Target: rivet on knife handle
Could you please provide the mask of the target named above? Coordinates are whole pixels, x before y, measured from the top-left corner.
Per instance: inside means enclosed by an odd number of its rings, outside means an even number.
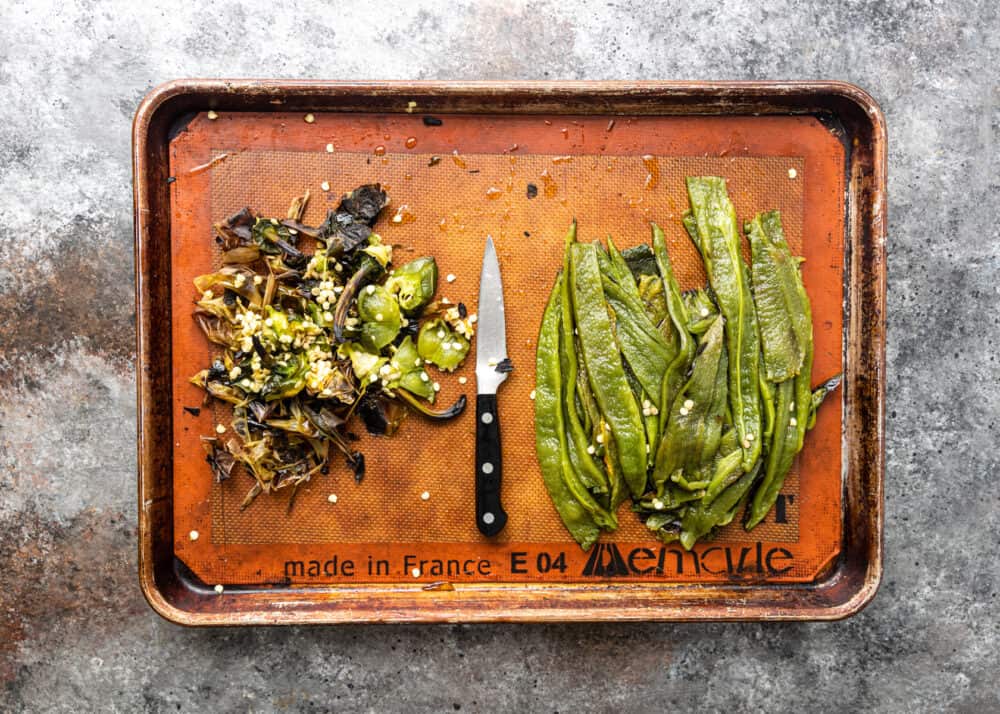
[[[477,396],[476,413],[477,424],[476,435],[476,512],[477,526],[484,535],[493,536],[499,533],[506,524],[508,516],[501,504],[501,477],[502,469],[500,436],[496,394],[481,394]]]

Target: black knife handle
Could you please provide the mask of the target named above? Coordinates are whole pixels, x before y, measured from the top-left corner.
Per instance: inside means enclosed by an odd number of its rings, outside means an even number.
[[[502,470],[499,422],[497,410],[497,399],[495,394],[481,394],[476,397],[476,523],[480,532],[487,536],[495,536],[504,528],[508,517],[501,504],[501,476]]]

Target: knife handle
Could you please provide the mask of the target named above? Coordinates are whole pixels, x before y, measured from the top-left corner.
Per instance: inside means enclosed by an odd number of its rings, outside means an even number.
[[[501,474],[502,470],[499,422],[497,410],[497,398],[495,394],[478,394],[476,404],[476,524],[482,534],[490,537],[498,534],[506,524],[508,517],[501,504]]]

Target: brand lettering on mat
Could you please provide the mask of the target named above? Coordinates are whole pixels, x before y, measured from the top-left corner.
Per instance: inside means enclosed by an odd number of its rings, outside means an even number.
[[[669,548],[664,545],[658,548],[638,547],[624,552],[616,543],[599,543],[594,546],[583,568],[582,575],[589,577],[619,577],[641,575],[688,574],[693,575],[707,574],[714,575],[744,576],[763,575],[773,576],[785,574],[792,570],[794,557],[790,551],[782,547],[765,548],[760,541],[750,546],[712,546],[699,551],[685,551],[678,547]]]

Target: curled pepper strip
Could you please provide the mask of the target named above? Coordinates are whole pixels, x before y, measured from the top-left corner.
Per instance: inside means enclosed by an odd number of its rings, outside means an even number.
[[[743,260],[734,207],[728,197],[725,180],[718,177],[688,177],[687,187],[696,226],[697,242],[703,257],[710,283],[726,321],[726,334],[729,357],[729,387],[732,416],[744,452],[743,469],[748,473],[759,459],[762,447],[761,412],[759,385],[760,348],[756,313],[750,288],[749,271]]]

